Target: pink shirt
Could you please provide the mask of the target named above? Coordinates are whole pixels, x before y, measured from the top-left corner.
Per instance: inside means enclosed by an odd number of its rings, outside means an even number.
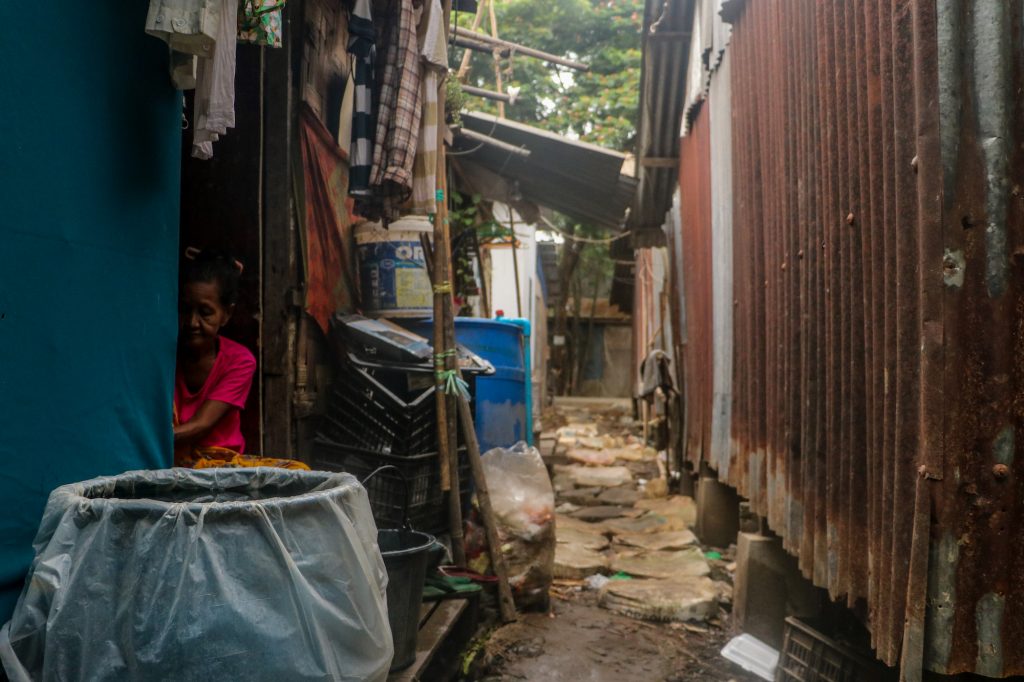
[[[255,356],[244,346],[222,336],[218,338],[219,350],[212,369],[203,386],[194,394],[190,392],[180,371],[176,371],[174,401],[177,407],[180,424],[188,422],[206,400],[214,400],[223,402],[238,408],[231,410],[216,424],[208,435],[199,443],[197,447],[224,447],[240,453],[244,452],[245,442],[240,429],[240,411],[244,409],[256,367]]]

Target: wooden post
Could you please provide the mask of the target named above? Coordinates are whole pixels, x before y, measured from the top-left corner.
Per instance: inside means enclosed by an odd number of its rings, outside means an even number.
[[[442,372],[445,368],[443,360],[438,354],[445,348],[444,323],[444,300],[447,296],[435,285],[433,297],[433,316],[434,322],[432,343],[434,350],[436,420],[438,435],[438,451],[440,463],[440,483],[442,491],[450,491],[450,478],[451,446],[448,437],[447,402]],[[441,210],[442,202],[438,202],[434,223],[433,274],[435,283],[444,282],[444,249],[440,247],[444,242],[443,218]],[[439,161],[439,171],[443,166],[443,162]]]
[[[444,356],[444,372],[456,371],[458,366],[455,352],[455,343],[449,220],[448,207],[446,160],[444,137],[439,126],[438,159],[439,171],[437,175],[440,200],[437,205],[436,225],[440,225],[440,239],[435,238],[434,248],[435,264],[435,292],[435,312],[437,299],[440,299],[440,316],[435,314],[434,326],[435,352],[452,351]],[[438,418],[438,428],[444,431],[444,439],[448,445],[447,458],[449,520],[453,558],[456,564],[462,566],[466,565],[458,463],[457,419],[454,402],[457,397],[446,394],[442,385],[439,395],[445,404],[443,424]],[[439,329],[442,344],[436,344]]]
[[[515,229],[514,211],[510,201],[508,206],[511,237],[511,243],[514,274],[517,311],[517,317],[523,318],[523,309],[521,297],[521,290],[517,249],[517,241]]]
[[[507,623],[514,622],[517,618],[516,610],[508,578],[508,573],[502,550],[502,543],[497,528],[496,519],[489,495],[489,490],[484,472],[469,402],[462,396],[458,396],[458,411],[466,441],[469,460],[476,488],[476,493],[487,539],[488,550],[494,572],[498,579],[499,612],[503,622]]]

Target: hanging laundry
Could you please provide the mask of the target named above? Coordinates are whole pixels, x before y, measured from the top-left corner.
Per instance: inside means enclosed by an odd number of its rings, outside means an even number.
[[[283,32],[282,27],[282,11],[286,3],[282,0],[240,0],[238,15],[238,38],[240,42],[255,44],[278,48],[282,47]]]
[[[422,112],[416,154],[413,169],[412,212],[420,214],[431,214],[436,212],[436,203],[438,147],[438,126],[444,121],[444,100],[438,95],[448,70],[447,46],[444,31],[444,17],[440,0],[426,0],[423,6],[423,15],[419,20],[418,39],[421,61],[421,92]]]
[[[351,133],[349,194],[359,197],[365,197],[371,194],[370,184],[374,147],[373,97],[376,54],[376,34],[372,19],[370,0],[356,0],[349,22],[349,35],[348,52],[353,56],[354,88],[355,86]]]
[[[212,0],[211,4],[219,11],[219,19],[216,46],[212,55],[199,60],[195,100],[195,117],[192,156],[204,160],[213,158],[213,143],[235,125],[234,107],[238,0]]]
[[[202,57],[211,57],[218,38],[219,23],[221,19],[220,0],[150,0],[145,28],[146,32],[167,42],[172,50]]]
[[[212,158],[214,142],[235,124],[234,108],[236,53],[239,0],[150,0],[145,31],[167,42],[171,49],[169,67],[172,81],[177,89],[195,89],[192,157],[203,159]]]
[[[377,114],[377,122],[370,184],[373,192],[372,202],[360,207],[360,214],[369,219],[395,220],[399,217],[401,205],[408,201],[412,192],[412,173],[420,126],[420,61],[416,24],[412,0],[398,0],[393,3],[396,12],[388,36]]]

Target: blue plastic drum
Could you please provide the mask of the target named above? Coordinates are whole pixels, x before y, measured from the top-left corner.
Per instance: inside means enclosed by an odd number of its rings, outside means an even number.
[[[526,440],[527,412],[526,373],[524,367],[524,331],[519,325],[505,321],[479,318],[456,318],[455,327],[457,341],[490,362],[495,368],[495,374],[476,378],[475,427],[482,454],[495,447],[509,447],[521,440]],[[403,326],[428,339],[432,339],[433,320],[399,320]]]

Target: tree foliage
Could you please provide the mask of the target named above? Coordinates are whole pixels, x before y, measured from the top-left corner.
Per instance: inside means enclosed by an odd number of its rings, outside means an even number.
[[[517,101],[505,107],[508,118],[621,151],[631,151],[634,144],[639,87],[643,3],[639,0],[497,0],[496,8],[499,36],[503,39],[583,62],[591,68],[586,72],[578,72],[519,55],[501,61],[504,85],[520,89]],[[494,61],[490,54],[474,53],[467,82],[488,89],[495,89]],[[475,110],[495,111],[497,103],[472,97],[468,105]],[[457,18],[460,25],[470,27],[474,17],[463,14]],[[480,30],[489,29],[489,19],[485,14]]]

